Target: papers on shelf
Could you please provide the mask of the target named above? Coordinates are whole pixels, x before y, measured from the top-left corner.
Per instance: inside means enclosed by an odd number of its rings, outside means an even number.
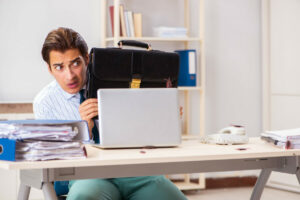
[[[300,128],[296,128],[298,129],[291,129],[272,131],[266,131],[266,132],[261,134],[261,139],[262,139],[279,147],[285,148],[288,149],[300,149]]]
[[[175,37],[173,38],[180,37],[187,37],[187,29],[183,27],[166,27],[163,26],[159,27],[155,27],[154,30],[154,36],[159,37]]]

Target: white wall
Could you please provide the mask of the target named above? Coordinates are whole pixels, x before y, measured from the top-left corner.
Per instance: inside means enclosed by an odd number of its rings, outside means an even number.
[[[206,0],[206,61],[207,74],[206,111],[207,133],[212,133],[218,131],[219,129],[232,123],[246,126],[246,132],[251,136],[258,136],[261,130],[261,51],[260,47],[261,37],[260,19],[261,5],[260,0]]]
[[[48,83],[52,78],[48,73],[47,68],[41,57],[41,47],[48,32],[61,26],[69,27],[78,31],[86,40],[89,46],[96,46],[100,44],[99,16],[100,2],[97,0],[48,0],[44,1],[36,0],[1,0],[0,3],[0,91],[0,103],[7,102],[31,102],[40,89]]]

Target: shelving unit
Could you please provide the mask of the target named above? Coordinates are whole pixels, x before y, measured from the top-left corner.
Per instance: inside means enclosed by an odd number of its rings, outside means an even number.
[[[107,47],[107,44],[111,42],[114,47],[118,47],[117,43],[121,40],[133,40],[149,42],[172,42],[170,43],[178,42],[183,43],[185,50],[189,48],[190,43],[197,43],[199,48],[197,48],[198,55],[197,58],[198,63],[197,72],[197,87],[179,87],[178,89],[183,92],[185,105],[184,106],[186,114],[185,115],[185,128],[183,132],[182,136],[184,140],[189,139],[196,139],[204,135],[205,125],[205,68],[204,35],[204,0],[199,0],[199,5],[198,9],[199,13],[199,25],[198,36],[194,37],[189,37],[190,29],[190,0],[177,0],[180,1],[184,1],[184,25],[187,30],[187,37],[175,38],[145,37],[120,37],[120,19],[119,12],[114,12],[114,33],[113,37],[108,37],[107,30],[107,23],[109,23],[108,17],[108,0],[101,0],[101,41],[102,47]],[[200,133],[196,135],[190,133],[190,120],[189,115],[191,105],[189,105],[190,99],[190,92],[195,92],[193,91],[199,92],[200,97],[199,122],[199,129]],[[191,182],[189,174],[184,174],[184,182],[176,182],[176,185],[182,190],[188,190],[201,189],[205,188],[205,178],[204,174],[199,174],[199,183],[195,183]],[[119,11],[120,0],[109,0],[113,2],[114,8],[115,11]]]

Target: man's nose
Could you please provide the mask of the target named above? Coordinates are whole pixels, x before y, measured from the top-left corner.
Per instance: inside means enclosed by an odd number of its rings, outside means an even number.
[[[70,67],[67,67],[66,70],[66,76],[68,80],[72,80],[74,78],[75,74]]]

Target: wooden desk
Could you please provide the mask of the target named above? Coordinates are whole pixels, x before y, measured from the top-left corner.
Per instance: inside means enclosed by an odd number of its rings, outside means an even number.
[[[202,144],[195,140],[191,141],[184,141],[179,147],[173,148],[137,149],[125,149],[103,150],[91,146],[87,146],[88,158],[80,160],[65,160],[30,162],[16,162],[0,161],[0,168],[7,169],[21,169],[20,177],[21,183],[18,198],[19,200],[28,199],[30,187],[42,189],[46,200],[57,199],[52,183],[53,181],[79,179],[124,177],[167,174],[207,172],[226,171],[241,170],[262,169],[252,194],[251,199],[260,199],[263,189],[271,171],[278,171],[288,173],[296,174],[300,183],[299,160],[300,150],[286,150],[275,147],[262,141],[258,138],[251,138],[249,144],[243,145],[218,145]]]

